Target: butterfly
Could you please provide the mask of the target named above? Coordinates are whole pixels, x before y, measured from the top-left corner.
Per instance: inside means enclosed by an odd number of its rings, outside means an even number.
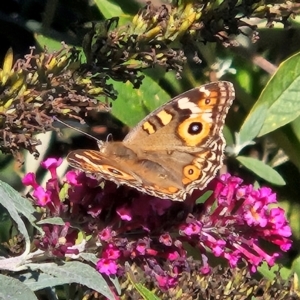
[[[136,125],[122,141],[99,141],[99,151],[91,150],[78,150],[72,151],[67,155],[67,160],[71,166],[85,172],[99,175],[104,179],[114,182],[118,185],[126,185],[148,194],[164,199],[168,199],[176,201],[183,201],[195,189],[203,189],[215,177],[217,172],[222,167],[225,141],[222,133],[226,116],[235,96],[235,92],[232,83],[225,81],[216,81],[190,90],[179,95],[152,112]]]

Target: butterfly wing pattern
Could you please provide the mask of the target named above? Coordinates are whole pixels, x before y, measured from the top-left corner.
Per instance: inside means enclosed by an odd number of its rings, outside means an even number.
[[[214,178],[217,172],[222,166],[225,141],[222,133],[226,116],[235,96],[233,85],[229,82],[218,81],[192,89],[172,99],[148,115],[131,130],[122,142],[100,142],[99,151],[89,150],[77,150],[70,152],[67,158],[70,165],[82,171],[98,175],[117,184],[125,184],[143,192],[161,198],[182,201],[195,189],[202,189],[206,187],[210,180]]]

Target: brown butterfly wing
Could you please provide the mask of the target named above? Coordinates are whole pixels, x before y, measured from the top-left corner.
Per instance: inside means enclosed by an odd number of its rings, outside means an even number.
[[[68,157],[69,163],[74,167],[87,172],[100,174],[103,178],[113,181],[118,184],[125,184],[152,195],[164,198],[181,201],[196,188],[203,189],[221,168],[225,143],[222,132],[226,115],[234,97],[234,90],[232,84],[228,82],[215,82],[191,90],[176,97],[150,114],[135,127],[126,137],[123,142],[111,142],[103,143],[99,152],[90,150],[79,150],[71,152]]]

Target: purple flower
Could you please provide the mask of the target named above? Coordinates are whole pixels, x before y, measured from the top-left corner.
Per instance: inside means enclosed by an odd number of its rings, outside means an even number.
[[[77,232],[70,228],[70,224],[66,221],[65,225],[53,225],[51,224],[43,226],[44,236],[39,240],[35,239],[35,245],[39,248],[44,250],[52,256],[63,257],[67,254],[77,254],[80,252],[76,249],[71,248],[75,245],[75,241],[77,237]]]

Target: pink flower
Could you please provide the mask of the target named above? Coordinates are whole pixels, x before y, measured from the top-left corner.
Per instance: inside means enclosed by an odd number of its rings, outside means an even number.
[[[109,244],[105,250],[104,251],[102,257],[107,258],[113,260],[115,260],[119,258],[120,257],[120,253],[119,249],[112,244]]]
[[[76,171],[68,171],[65,176],[66,176],[66,182],[67,182],[73,186],[76,186],[81,185],[78,181],[78,175]]]
[[[160,275],[156,275],[156,279],[158,284],[161,288],[166,289],[173,287],[177,284],[177,279],[167,275],[165,276]]]
[[[118,207],[116,211],[118,215],[119,215],[122,220],[130,221],[132,219],[131,216],[131,209],[126,206],[123,206],[119,208]]]
[[[169,252],[167,255],[167,259],[170,259],[168,260],[173,261],[179,259],[180,257],[179,253],[176,251],[172,251],[174,252]]]
[[[46,191],[40,186],[38,186],[33,193],[33,196],[37,199],[37,203],[38,205],[43,207],[47,205],[47,204],[51,202],[51,192],[47,191]]]
[[[112,232],[111,228],[109,227],[107,227],[103,229],[99,234],[99,236],[98,234],[100,240],[105,241],[107,242],[111,240],[113,235]]]
[[[149,245],[148,241],[140,239],[137,244],[136,249],[139,253],[139,254],[143,254],[142,255],[146,253],[146,249],[150,246]]]
[[[28,173],[23,177],[22,182],[25,186],[32,186],[33,188],[37,188],[39,186],[36,181],[36,178],[34,173],[30,172],[31,173]]]
[[[246,221],[249,226],[253,225],[257,225],[261,227],[265,227],[268,221],[265,212],[264,208],[261,208],[261,203],[258,201],[254,203],[253,206],[249,206],[249,210],[245,212],[244,217]]]
[[[55,158],[49,158],[47,159],[41,163],[41,166],[48,170],[52,173],[52,171],[56,171],[56,170],[61,164],[63,160],[62,159],[62,158],[57,159]]]
[[[109,276],[111,275],[115,275],[116,274],[118,270],[118,266],[115,261],[107,258],[102,258],[97,262],[97,266],[96,267],[99,272],[100,273],[105,274]]]
[[[195,223],[186,224],[183,226],[181,230],[188,236],[197,235],[199,233],[200,233],[202,225],[198,222],[193,222]]]
[[[171,234],[166,233],[161,235],[160,234],[159,240],[161,243],[167,246],[171,246],[172,244],[172,239],[170,235]]]

